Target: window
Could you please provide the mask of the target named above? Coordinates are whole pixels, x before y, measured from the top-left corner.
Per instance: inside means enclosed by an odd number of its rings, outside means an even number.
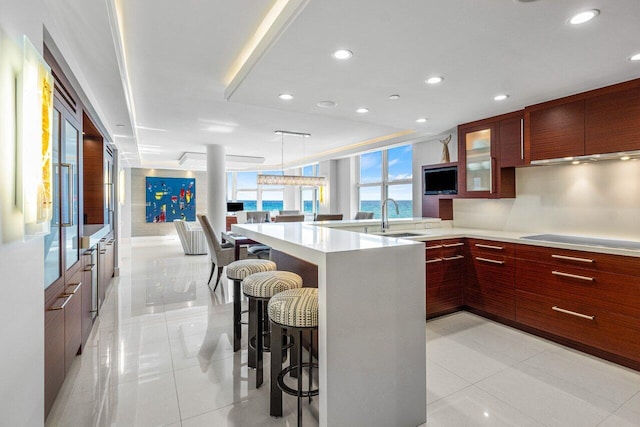
[[[259,190],[260,210],[268,211],[272,212],[272,216],[276,215],[283,209],[284,201],[283,203],[284,195],[284,186],[280,185],[260,185]],[[265,171],[262,173],[269,175],[283,175],[283,171]]]
[[[258,210],[257,172],[235,172],[235,195],[234,200],[244,203],[244,210]]]
[[[381,218],[381,201],[392,197],[398,204],[399,211],[398,215],[392,203],[388,211],[390,218],[407,218],[413,216],[412,199],[412,145],[408,145],[364,154],[358,157],[359,169],[358,193],[359,197],[359,211],[374,212],[374,218]]]
[[[319,205],[318,188],[316,187],[301,186],[300,191],[300,211],[305,214],[312,215],[319,211]],[[302,172],[302,176],[317,176],[318,172],[318,163],[303,167]]]
[[[276,213],[283,208],[283,200],[284,186],[262,185],[257,185],[257,178],[258,172],[227,172],[227,200],[232,201],[244,202],[244,210],[249,211],[264,210]],[[282,175],[282,171],[265,171],[264,174],[277,175]]]

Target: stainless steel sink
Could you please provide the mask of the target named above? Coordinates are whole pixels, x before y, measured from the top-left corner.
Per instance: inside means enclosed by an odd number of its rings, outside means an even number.
[[[385,233],[381,233],[378,235],[384,236],[397,238],[408,237],[414,237],[424,235],[424,233],[416,232],[389,232]]]

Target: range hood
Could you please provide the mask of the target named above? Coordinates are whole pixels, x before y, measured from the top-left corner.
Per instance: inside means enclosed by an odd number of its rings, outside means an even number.
[[[608,161],[617,160],[624,161],[640,159],[640,150],[612,153],[597,154],[581,156],[566,157],[554,159],[537,160],[531,161],[531,165],[546,165],[571,164],[594,163],[600,161]]]

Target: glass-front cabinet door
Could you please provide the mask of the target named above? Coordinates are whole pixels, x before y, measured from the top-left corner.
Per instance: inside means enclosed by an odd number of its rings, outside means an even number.
[[[59,183],[60,177],[60,151],[61,127],[60,129],[61,113],[56,109],[53,110],[52,131],[52,155],[53,177],[52,183],[53,199],[52,205],[53,209],[52,218],[50,222],[50,233],[44,237],[44,258],[45,262],[44,275],[44,286],[46,288],[62,276],[61,263],[62,255],[60,245],[60,187]]]
[[[65,263],[65,268],[68,269],[79,260],[79,174],[78,170],[79,166],[78,159],[79,130],[70,121],[65,119],[64,132],[64,142],[62,149],[61,176],[62,180],[61,184],[62,194],[61,202],[64,233]]]
[[[64,279],[66,271],[80,260],[79,229],[79,155],[80,127],[62,105],[56,102],[53,110],[52,149],[53,171],[53,212],[49,234],[44,237],[44,285],[45,289],[54,283]]]
[[[494,190],[495,185],[494,178],[496,165],[494,160],[495,140],[495,127],[491,125],[486,126],[477,126],[463,130],[459,136],[460,140],[459,150],[461,163],[459,166],[461,174],[463,189],[463,194],[469,197],[490,197]]]
[[[491,128],[472,132],[465,134],[466,154],[466,192],[483,191],[491,191],[492,162],[491,161]]]

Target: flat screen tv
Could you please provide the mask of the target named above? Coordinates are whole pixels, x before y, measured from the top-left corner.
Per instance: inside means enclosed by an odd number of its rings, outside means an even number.
[[[244,203],[242,202],[227,202],[227,212],[236,212],[244,210]]]
[[[424,171],[424,194],[427,195],[450,194],[458,194],[458,187],[457,166],[442,167],[444,168],[426,169]]]

